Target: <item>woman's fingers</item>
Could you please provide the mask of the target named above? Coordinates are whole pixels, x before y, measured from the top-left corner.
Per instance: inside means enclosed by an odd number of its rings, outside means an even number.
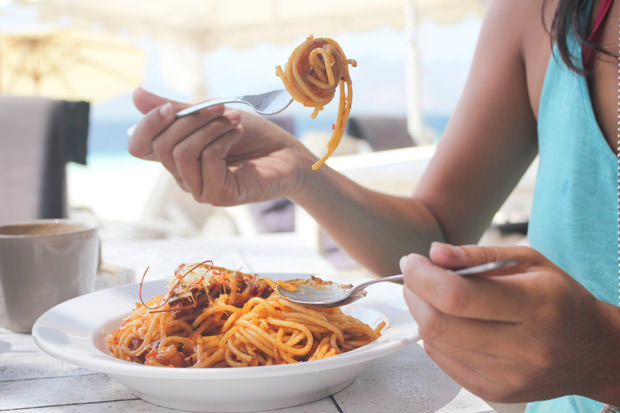
[[[142,159],[151,160],[157,160],[156,156],[153,151],[152,145],[153,139],[164,131],[174,120],[174,114],[172,106],[169,102],[154,108],[147,113],[138,123],[134,132],[128,142],[128,150],[134,156]]]
[[[142,114],[146,114],[155,108],[163,105],[166,103],[171,103],[176,106],[188,106],[179,102],[168,99],[165,98],[150,92],[142,88],[137,88],[134,92],[132,96],[133,101],[134,105]]]
[[[447,374],[476,394],[487,399],[509,401],[515,391],[533,380],[539,363],[535,355],[539,343],[529,334],[523,332],[527,329],[520,323],[510,323],[463,318],[442,313],[405,288],[404,295],[410,311],[418,323],[420,336],[429,355]]]
[[[423,341],[424,349],[443,371],[470,391],[486,400],[508,403],[538,400],[562,395],[562,387],[567,382],[576,381],[577,385],[572,384],[576,392],[582,385],[577,378],[572,379],[570,374],[565,374],[575,366],[568,367],[564,365],[550,368],[548,364],[540,363],[536,354],[537,348],[528,344],[527,340],[522,340],[519,351],[513,352],[508,348],[497,347],[494,354],[488,354],[472,351],[465,351],[459,345],[447,346],[442,341],[438,343]],[[554,374],[565,377],[558,379]]]
[[[177,103],[166,103],[149,111],[137,125],[134,133],[130,140],[129,151],[135,156],[145,159],[160,161],[164,166],[175,178],[180,187],[189,192],[198,198],[202,192],[202,175],[200,157],[211,144],[229,132],[235,129],[239,123],[241,117],[237,111],[228,110],[222,105],[206,108],[192,115],[176,118],[175,113],[183,108]],[[149,99],[153,102],[158,101],[156,96],[149,94]]]
[[[408,288],[404,288],[404,296],[410,311],[418,323],[420,336],[425,341],[454,354],[465,354],[467,358],[475,355],[495,357],[499,348],[511,353],[520,351],[522,344],[512,338],[514,332],[519,327],[519,323],[480,320],[450,315],[443,313],[416,295]]]
[[[479,277],[490,276],[494,276],[519,272],[526,267],[530,268],[535,264],[541,264],[545,261],[540,254],[534,254],[530,248],[517,246],[512,248],[470,245],[453,245],[437,242],[433,242],[429,252],[429,256],[432,262],[441,267],[453,269],[458,269],[483,264],[494,261],[498,261],[511,259],[516,260],[516,265],[502,270],[498,270],[487,273],[480,274]]]
[[[138,88],[134,93],[133,97],[135,106],[145,115],[137,124],[134,132],[129,141],[128,147],[131,154],[142,159],[155,160],[162,160],[161,155],[166,160],[165,167],[174,169],[169,154],[175,145],[197,129],[220,117],[224,113],[225,107],[221,105],[210,107],[188,116],[177,118],[175,113],[189,106],[188,104],[172,101]],[[159,148],[154,148],[155,144]]]
[[[199,113],[179,118],[153,139],[151,144],[152,150],[156,157],[172,175],[182,181],[178,171],[180,166],[183,162],[196,160],[203,148],[208,146],[222,135],[235,127],[230,118],[224,116],[224,106],[205,108]],[[186,147],[196,150],[188,153]],[[194,142],[183,143],[188,139]],[[186,186],[184,189],[189,190]]]
[[[176,113],[188,105],[170,101],[139,88],[134,94],[135,106],[146,115],[138,122],[129,143],[130,154],[140,158],[160,161],[173,176],[180,187],[191,193],[198,201],[215,205],[234,205],[244,202],[255,202],[285,195],[300,181],[302,168],[297,157],[309,164],[315,160],[305,148],[287,132],[262,117],[245,112],[229,110],[222,105],[206,108],[187,116],[177,117]]]
[[[212,164],[210,160],[215,156],[219,168],[223,167],[227,173],[227,165],[226,158],[231,147],[241,135],[238,116],[232,116],[228,118],[219,118],[224,120],[213,121],[212,124],[199,129],[177,144],[172,151],[172,155],[175,171],[186,190],[192,193],[195,199],[200,202],[206,202],[205,191],[205,186],[212,180],[211,173],[208,169]],[[218,178],[222,178],[219,173]]]
[[[404,277],[405,286],[410,289],[413,293],[443,313],[460,317],[484,320],[508,322],[519,322],[536,308],[537,302],[542,299],[541,295],[531,291],[527,291],[531,274],[516,273],[510,276],[505,275],[494,277],[488,275],[484,277],[476,276],[463,277],[450,270],[438,266],[430,262],[427,258],[417,254],[411,254],[401,259],[401,267]],[[511,267],[500,270],[504,272],[515,268]],[[528,297],[528,304],[523,301],[523,296]]]
[[[235,173],[237,167],[229,162],[226,157],[229,152],[231,147],[240,140],[243,134],[243,130],[240,125],[237,128],[230,131],[212,143],[209,148],[202,151],[200,160],[203,182],[202,191],[196,198],[199,202],[203,202],[218,206],[228,206],[246,202],[247,196],[247,188],[240,184]]]
[[[142,159],[151,160],[157,160],[152,149],[152,143],[153,139],[165,130],[174,120],[176,111],[183,109],[188,105],[169,100],[149,92],[141,88],[134,90],[133,98],[134,104],[139,111],[145,115],[137,124],[134,132],[130,138],[128,144],[129,151],[132,155]]]

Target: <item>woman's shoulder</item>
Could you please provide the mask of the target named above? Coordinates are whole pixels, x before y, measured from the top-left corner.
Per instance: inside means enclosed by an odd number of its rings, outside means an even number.
[[[490,20],[490,24],[501,24],[504,29],[503,33],[498,33],[499,36],[506,35],[519,36],[523,42],[529,43],[533,39],[540,41],[540,34],[549,34],[549,29],[557,4],[557,0],[495,0],[491,4],[488,10],[487,20]]]
[[[538,102],[552,49],[549,29],[557,6],[557,0],[495,0],[489,7],[486,24],[493,33],[487,37],[488,46],[494,49],[503,48],[510,48],[506,52],[514,55],[516,60],[520,61],[524,69],[528,92],[533,113],[537,113]]]
[[[540,46],[542,37],[549,39],[549,29],[557,3],[557,0],[495,0],[489,6],[483,27],[488,32],[492,33],[492,38],[508,47],[517,47],[523,54],[533,47]],[[551,42],[547,41],[547,46]]]

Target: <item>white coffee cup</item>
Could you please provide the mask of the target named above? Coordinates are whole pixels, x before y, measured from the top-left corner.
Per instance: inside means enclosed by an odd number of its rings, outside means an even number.
[[[93,291],[99,260],[99,243],[96,224],[66,219],[45,219],[0,226],[0,326],[16,332],[29,332],[36,319],[48,309],[68,299]]]

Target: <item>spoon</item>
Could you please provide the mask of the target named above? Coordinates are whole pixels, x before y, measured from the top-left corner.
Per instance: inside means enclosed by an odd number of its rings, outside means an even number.
[[[294,291],[290,291],[278,285],[276,289],[278,293],[284,298],[292,302],[310,307],[321,308],[335,307],[351,303],[365,296],[366,294],[365,288],[376,283],[389,281],[394,282],[403,280],[403,275],[395,275],[359,283],[357,286],[350,285],[344,285],[335,283],[319,284],[312,285],[312,280],[310,279],[310,283],[297,286]],[[458,274],[464,276],[474,275],[513,265],[518,262],[513,259],[496,261],[453,271]]]
[[[257,113],[261,115],[274,115],[283,111],[292,103],[293,99],[285,89],[280,89],[258,94],[218,98],[202,102],[184,109],[176,113],[177,118],[189,115],[207,107],[223,104],[244,104],[250,107]],[[134,132],[137,125],[135,124],[126,131],[130,137]]]

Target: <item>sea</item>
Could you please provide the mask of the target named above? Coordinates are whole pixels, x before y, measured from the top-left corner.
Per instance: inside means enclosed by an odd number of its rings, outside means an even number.
[[[126,132],[128,128],[138,120],[134,118],[113,118],[99,119],[95,118],[90,121],[88,143],[88,161],[96,163],[102,160],[110,161],[114,159],[121,161],[131,157],[127,149],[128,138]],[[310,131],[317,130],[330,130],[333,119],[326,117],[313,119],[306,115],[294,117],[296,134],[299,137]],[[424,114],[424,122],[425,128],[432,130],[432,134],[437,137],[441,136],[446,126],[449,116],[444,114]]]

